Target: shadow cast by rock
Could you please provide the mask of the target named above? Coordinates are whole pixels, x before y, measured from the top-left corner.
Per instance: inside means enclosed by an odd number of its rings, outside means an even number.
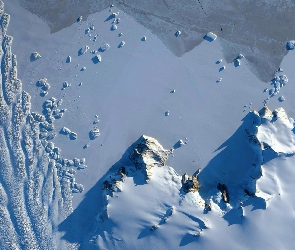
[[[186,233],[186,234],[182,239],[179,245],[181,247],[185,246],[193,242],[195,242],[199,240],[199,237],[191,233]]]
[[[254,196],[256,191],[256,180],[261,177],[261,165],[263,161],[262,159],[260,164],[255,165],[254,162],[258,162],[258,159],[265,157],[264,161],[269,161],[277,156],[270,151],[265,151],[261,150],[257,140],[257,148],[254,149],[250,144],[249,139],[253,140],[258,139],[246,132],[250,130],[251,134],[255,134],[255,129],[258,130],[253,123],[255,118],[253,113],[248,113],[242,120],[242,124],[229,139],[222,144],[215,152],[221,150],[218,153],[198,175],[198,180],[201,187],[199,191],[202,198],[206,201],[212,194],[212,192],[217,192],[216,188],[218,183],[223,183],[227,187],[231,205],[236,209],[241,199],[247,200],[248,195]],[[223,217],[230,225],[233,224],[242,223],[242,221],[233,216],[236,211],[234,209]],[[258,209],[265,209],[265,206],[259,205],[260,198],[256,197],[256,199],[250,197],[247,202],[259,203],[254,205]],[[219,205],[221,209],[225,209],[225,204],[222,200]]]
[[[244,220],[242,208],[233,208],[223,216],[224,220],[226,220],[228,222],[228,226],[230,226],[236,224],[242,224]]]
[[[95,57],[91,57],[93,58],[91,59],[94,64],[98,64],[100,62],[97,56],[93,56]],[[100,50],[100,52],[101,52],[101,51]]]
[[[130,146],[125,152],[122,156],[120,160],[113,165],[105,175],[101,177],[99,181],[86,193],[82,202],[78,206],[59,226],[57,231],[65,232],[63,239],[71,243],[75,243],[82,244],[86,237],[90,233],[98,230],[97,234],[104,238],[104,230],[95,228],[99,222],[96,221],[96,217],[100,212],[104,210],[103,191],[102,189],[104,181],[109,174],[118,171],[121,166],[128,166],[132,165],[129,156],[132,152],[135,147],[138,144],[138,140]],[[89,244],[86,240],[84,244]],[[84,249],[89,249],[87,245]]]

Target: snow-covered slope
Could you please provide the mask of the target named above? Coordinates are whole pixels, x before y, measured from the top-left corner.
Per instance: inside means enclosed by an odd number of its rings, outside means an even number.
[[[92,232],[87,236],[82,245],[82,249],[175,249],[179,247],[190,249],[197,247],[208,249],[246,249],[275,247],[288,249],[293,242],[293,238],[289,231],[294,220],[292,204],[295,202],[290,190],[295,173],[291,166],[295,162],[294,154],[288,154],[290,148],[286,146],[289,140],[294,137],[292,120],[287,117],[283,109],[279,109],[272,112],[266,106],[259,113],[255,111],[249,114],[245,120],[246,126],[244,132],[247,136],[249,147],[253,149],[253,154],[246,155],[253,161],[245,175],[241,176],[241,169],[239,165],[230,168],[225,164],[220,166],[223,172],[222,176],[216,176],[220,173],[214,170],[215,177],[210,176],[205,168],[205,174],[198,171],[192,177],[185,174],[181,177],[174,169],[163,164],[166,160],[167,154],[156,140],[150,137],[143,136],[136,142],[135,147],[129,157],[134,165],[112,168],[105,176],[102,183],[102,193],[104,202],[92,225]],[[286,147],[281,149],[280,154],[265,143],[273,136],[282,139],[280,144]],[[208,186],[198,184],[204,179],[208,178],[216,185],[206,194],[203,190],[208,190]],[[277,233],[277,229],[263,230],[266,225],[274,229],[279,223],[285,226],[278,226],[280,237],[285,238],[284,242],[278,241],[277,237],[268,237]],[[275,127],[281,129],[272,133],[264,133],[261,138],[261,131],[268,131]],[[149,180],[146,179],[146,171],[149,171]],[[231,179],[234,172],[237,176],[235,180]],[[284,212],[276,208],[283,207]],[[237,152],[242,149],[236,147]],[[220,218],[224,219],[223,223]]]

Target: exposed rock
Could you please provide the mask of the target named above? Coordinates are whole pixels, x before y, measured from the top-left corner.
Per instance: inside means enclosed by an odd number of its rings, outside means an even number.
[[[104,190],[113,192],[118,191],[122,191],[122,182],[124,182],[126,178],[127,174],[126,169],[124,166],[119,168],[118,172],[112,175],[107,176],[103,183],[103,187],[102,189]]]
[[[227,188],[225,184],[218,183],[217,188],[221,193],[222,194],[222,198],[225,203],[229,203],[229,196]]]
[[[147,181],[148,180],[149,180],[152,174],[152,170],[151,169],[156,166],[156,167],[160,167],[165,165],[166,161],[167,160],[170,153],[170,151],[164,149],[160,143],[155,139],[154,138],[143,135],[139,140],[139,142],[135,148],[134,148],[133,152],[129,157],[133,164],[135,165],[136,169],[141,170],[145,173]]]
[[[186,173],[182,176],[182,188],[185,193],[192,192],[197,192],[199,190],[200,186],[198,182],[197,176],[198,174],[190,176]]]

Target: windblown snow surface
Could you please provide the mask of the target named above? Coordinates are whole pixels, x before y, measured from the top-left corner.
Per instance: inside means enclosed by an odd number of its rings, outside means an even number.
[[[287,21],[271,40],[271,27],[266,31],[267,35],[256,33],[257,42],[253,48],[255,60],[247,48],[240,45],[252,35],[247,33],[243,38],[227,18],[214,17],[208,25],[198,29],[197,25],[216,12],[210,7],[214,1],[196,1],[190,5],[202,12],[203,17],[194,22],[182,16],[193,17],[194,8],[176,1],[162,1],[155,6],[154,2],[140,4],[135,1],[115,1],[118,7],[102,2],[95,9],[85,10],[82,3],[73,14],[69,8],[63,18],[73,18],[75,23],[68,21],[59,23],[46,12],[37,12],[40,2],[20,0],[20,3],[47,22],[52,30],[58,32],[51,34],[48,26],[38,17],[22,8],[17,0],[4,1],[8,14],[4,14],[4,3],[0,1],[1,44],[0,133],[0,249],[248,249],[291,249],[294,244],[295,136],[294,120],[287,115],[295,116],[293,98],[295,94],[293,66],[292,42],[286,30],[292,30]],[[215,29],[216,20],[222,20],[234,30],[221,39]],[[234,13],[259,13],[257,9],[250,8],[251,1],[236,4]],[[291,10],[277,9],[276,1],[262,2],[260,11],[267,9],[280,15]],[[235,18],[240,25],[247,25],[249,21],[240,14]],[[264,45],[269,41],[275,45],[275,57]],[[56,1],[48,1],[48,7],[56,8]],[[62,11],[67,2],[61,0],[58,5]],[[159,14],[165,5],[170,12]],[[293,8],[292,1],[282,6]],[[233,43],[234,35],[241,39]],[[230,47],[231,58],[226,56]],[[266,69],[258,72],[259,67]]]

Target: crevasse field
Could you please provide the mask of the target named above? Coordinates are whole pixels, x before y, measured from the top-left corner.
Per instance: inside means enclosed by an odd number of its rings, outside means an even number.
[[[0,90],[0,250],[38,249],[108,249],[294,249],[295,198],[295,136],[294,119],[295,73],[294,69],[295,53],[294,2],[269,0],[179,1],[170,0],[152,1],[116,0],[112,1],[52,0],[0,0],[1,81]]]

